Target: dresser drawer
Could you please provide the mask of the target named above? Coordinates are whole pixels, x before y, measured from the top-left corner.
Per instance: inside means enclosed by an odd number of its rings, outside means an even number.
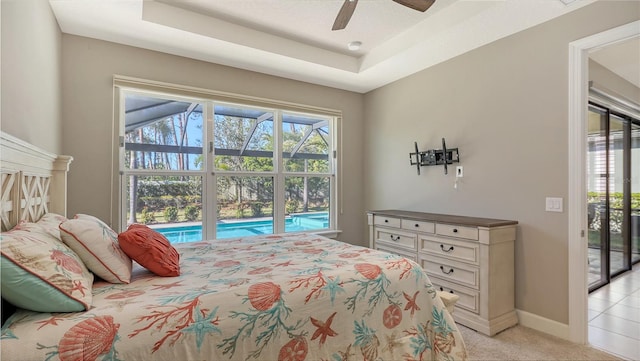
[[[432,222],[418,221],[405,219],[401,219],[401,228],[411,231],[414,231],[426,233],[434,233],[435,228],[435,224]]]
[[[382,251],[398,255],[400,256],[411,260],[417,262],[417,257],[415,252],[407,251],[400,249],[383,245],[377,244],[375,249]]]
[[[472,240],[478,240],[478,229],[475,227],[462,226],[446,224],[442,224],[438,223],[435,227],[436,234],[445,236],[462,238]]]
[[[432,256],[425,257],[421,253],[419,256],[421,265],[425,270],[429,277],[436,277],[471,288],[478,289],[479,287],[479,268],[474,266],[458,262],[443,258]]]
[[[468,311],[475,313],[479,313],[479,298],[480,300],[479,292],[462,286],[450,283],[435,277],[431,278],[432,283],[436,289],[442,291],[452,293],[460,297],[455,306]]]
[[[376,245],[380,244],[383,245],[385,244],[393,248],[400,247],[413,251],[417,250],[417,238],[416,234],[414,234],[397,230],[380,227],[376,227],[375,230]]]
[[[471,263],[475,265],[479,265],[479,243],[473,242],[458,241],[450,238],[441,238],[430,236],[421,235],[419,241],[419,250],[433,255],[459,261]]]
[[[376,215],[374,218],[374,223],[375,225],[379,225],[396,228],[401,228],[401,219],[397,218],[390,217],[378,216]]]

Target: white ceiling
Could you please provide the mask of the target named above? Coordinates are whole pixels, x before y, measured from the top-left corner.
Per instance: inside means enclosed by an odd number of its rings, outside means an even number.
[[[331,31],[331,26],[344,0],[49,0],[62,32],[114,42],[337,88],[364,93],[483,45],[575,10],[596,0],[577,0],[567,6],[559,0],[438,0],[424,14],[389,0],[360,0],[348,26],[343,30]],[[364,43],[359,51],[351,52],[346,49],[347,42],[356,40]]]

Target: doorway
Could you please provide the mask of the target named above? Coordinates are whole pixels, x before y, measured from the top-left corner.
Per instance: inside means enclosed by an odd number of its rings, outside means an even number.
[[[588,107],[588,83],[589,79],[588,68],[589,52],[604,46],[635,37],[640,36],[640,20],[569,43],[569,104],[568,129],[569,133],[568,142],[568,177],[570,185],[568,195],[568,245],[569,257],[568,261],[569,277],[569,316],[568,339],[574,342],[584,344],[588,343],[587,326],[587,306],[588,284],[587,279],[588,269],[587,264],[588,260],[586,234],[587,229],[586,180],[586,162],[587,136],[586,122]]]

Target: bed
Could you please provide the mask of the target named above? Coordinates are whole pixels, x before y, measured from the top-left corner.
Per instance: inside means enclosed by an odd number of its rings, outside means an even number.
[[[460,331],[424,271],[414,262],[399,256],[349,244],[314,234],[304,233],[271,235],[169,245],[179,260],[179,275],[158,276],[145,262],[132,261],[130,270],[120,268],[123,274],[109,281],[82,271],[92,281],[70,281],[71,294],[80,299],[71,306],[87,308],[79,311],[50,312],[27,310],[19,307],[12,311],[3,300],[3,318],[11,311],[1,330],[1,360],[350,360],[465,360],[467,355]],[[2,146],[3,299],[15,291],[4,277],[4,267],[16,263],[17,254],[27,258],[15,244],[11,250],[4,245],[19,234],[56,236],[53,224],[59,223],[60,241],[51,241],[55,248],[64,247],[65,223],[89,224],[80,215],[66,218],[66,173],[71,159],[46,153],[3,133]],[[55,267],[63,268],[68,264],[51,255]],[[35,184],[35,191],[25,184]]]

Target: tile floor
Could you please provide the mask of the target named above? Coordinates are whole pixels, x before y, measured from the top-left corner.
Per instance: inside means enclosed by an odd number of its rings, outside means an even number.
[[[589,342],[592,346],[627,360],[640,361],[640,264],[636,264],[631,271],[617,277],[609,284],[591,293],[588,300],[588,330]]]

